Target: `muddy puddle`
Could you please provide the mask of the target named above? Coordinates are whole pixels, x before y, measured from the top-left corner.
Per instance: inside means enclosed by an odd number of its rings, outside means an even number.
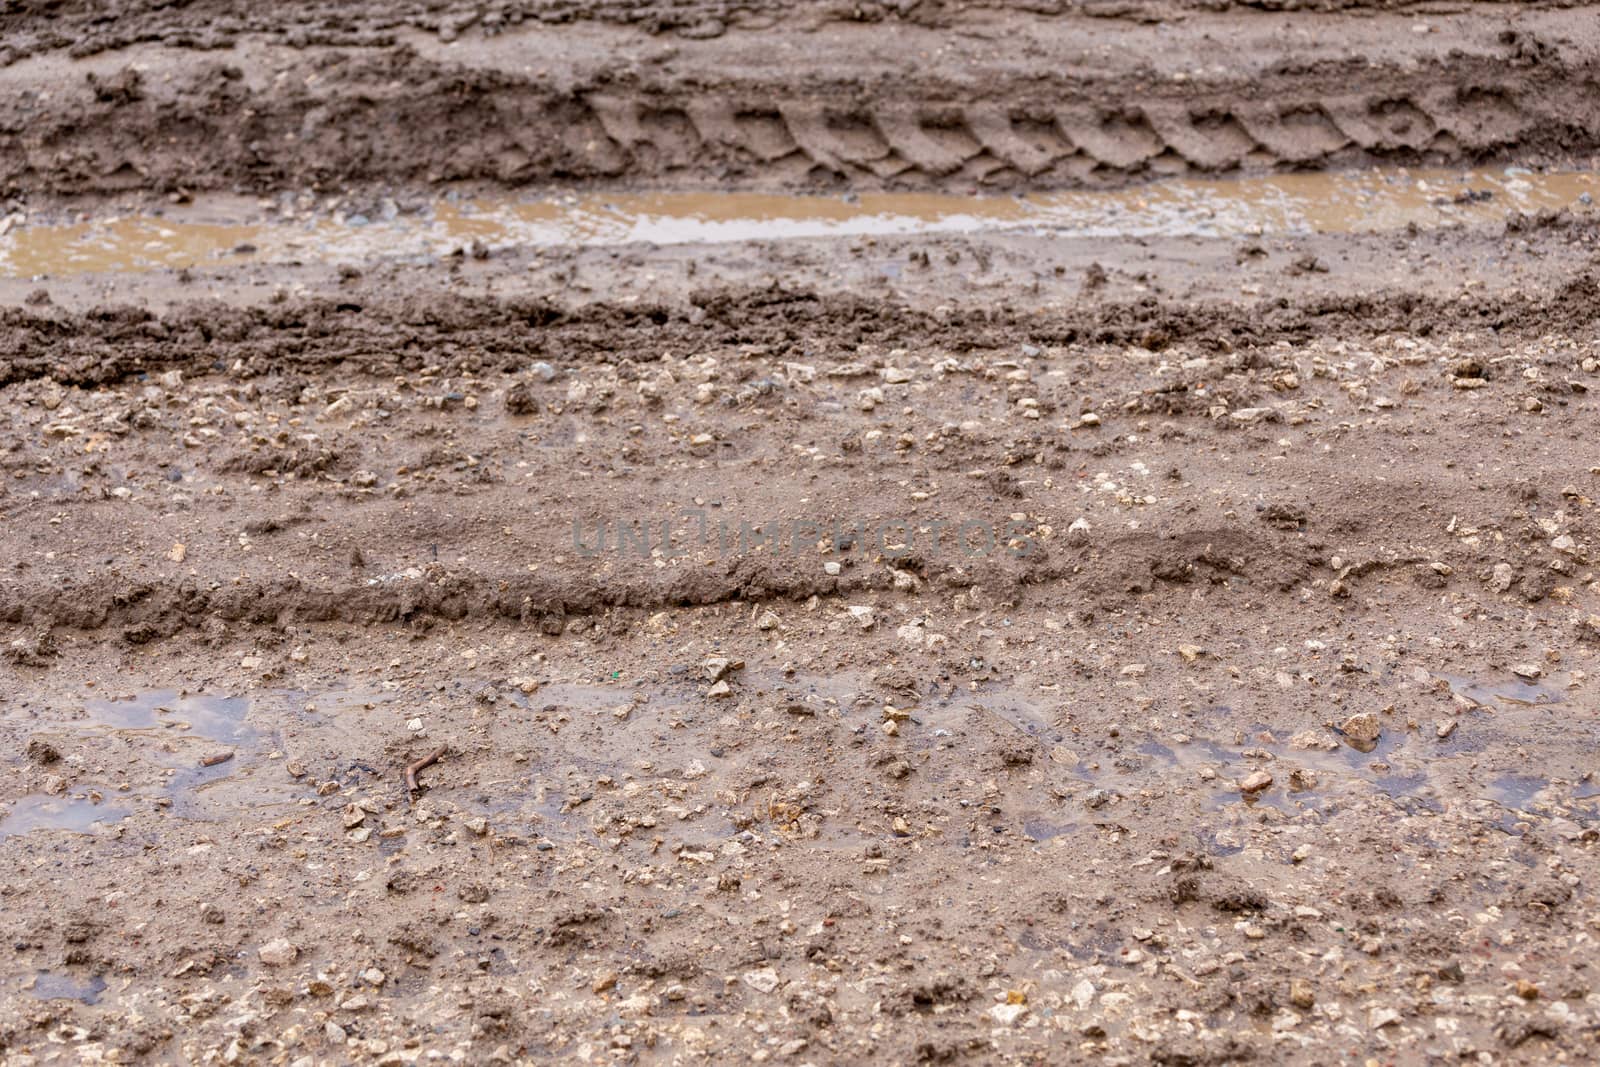
[[[24,834],[39,830],[61,830],[82,834],[100,833],[114,826],[131,815],[131,808],[124,804],[99,802],[87,797],[63,797],[32,795],[18,799],[0,818],[0,840],[18,834]]]
[[[108,984],[103,977],[95,976],[80,979],[74,976],[41,971],[34,978],[27,990],[32,997],[41,1000],[71,999],[87,1005],[97,1004]]]
[[[118,698],[19,700],[7,709],[0,725],[18,753],[27,747],[50,779],[74,778],[72,786],[22,797],[0,814],[0,837],[43,830],[96,834],[117,827],[139,810],[165,811],[186,819],[218,822],[253,809],[294,802],[294,790],[263,769],[278,760],[283,731],[306,723],[305,694],[285,691],[246,696],[187,693],[176,690],[153,690]],[[135,763],[114,769],[129,752],[138,754]],[[91,772],[80,779],[72,774],[87,766]]]
[[[1472,679],[1453,674],[1436,674],[1436,678],[1453,692],[1473,704],[1492,707],[1518,706],[1525,707],[1540,707],[1564,702],[1564,694],[1553,685],[1514,677],[1492,682]]]
[[[1407,816],[1465,812],[1512,835],[1554,818],[1582,833],[1600,825],[1594,782],[1574,764],[1529,766],[1526,749],[1558,741],[1490,709],[1491,698],[1531,716],[1565,695],[1556,683],[1436,675],[1484,706],[1462,712],[1448,735],[1389,723],[1375,743],[1358,745],[1335,730],[1314,726],[1290,730],[1220,704],[1203,712],[1204,733],[1084,735],[1074,726],[1069,704],[1007,686],[930,687],[920,700],[902,700],[853,675],[803,676],[736,670],[731,696],[707,700],[707,678],[688,669],[651,683],[554,683],[524,693],[515,686],[468,677],[417,689],[264,690],[248,695],[155,690],[115,699],[19,700],[0,719],[15,754],[44,742],[58,751],[42,768],[92,768],[68,788],[21,796],[0,812],[0,839],[40,831],[139,835],[153,830],[132,815],[152,813],[197,822],[297,820],[323,808],[339,819],[364,797],[377,803],[367,832],[382,855],[403,849],[408,827],[436,816],[487,821],[498,840],[551,850],[573,842],[640,842],[692,827],[710,849],[788,841],[816,848],[854,848],[877,837],[917,838],[932,824],[911,797],[952,798],[965,828],[953,838],[958,849],[978,848],[987,834],[1017,834],[1044,848],[1069,847],[1074,836],[1128,823],[1155,800],[1210,852],[1228,853],[1241,823],[1267,810],[1286,820],[1323,820],[1376,800]],[[861,763],[886,771],[895,805],[874,805],[825,785]],[[752,754],[793,745],[814,763],[815,778],[801,781],[751,772]],[[404,764],[451,736],[444,758],[421,773],[416,795],[405,787]],[[746,814],[704,823],[710,795]],[[511,753],[511,761],[479,759],[483,744]],[[1265,789],[1241,784],[1260,771],[1272,777]]]
[[[835,197],[724,193],[661,193],[528,199],[451,197],[407,211],[386,200],[365,211],[342,208],[286,217],[274,213],[244,220],[238,207],[184,205],[163,213],[54,221],[10,216],[0,242],[0,277],[16,278],[250,264],[342,263],[363,260],[430,261],[479,249],[596,245],[707,243],[804,238],[1017,231],[1074,237],[1239,236],[1266,233],[1344,233],[1502,221],[1508,212],[1563,208],[1587,213],[1600,187],[1600,172],[1541,174],[1508,168],[1464,171],[1392,169],[1206,180],[1175,179],[1118,191],[993,197],[940,194],[867,194]]]

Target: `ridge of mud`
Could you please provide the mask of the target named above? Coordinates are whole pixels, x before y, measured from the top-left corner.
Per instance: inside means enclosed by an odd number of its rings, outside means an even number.
[[[1456,46],[1405,41],[1374,55],[1333,46],[1232,57],[1202,78],[1178,77],[1144,63],[1090,64],[1058,34],[1049,41],[1047,70],[977,51],[959,78],[856,45],[831,47],[815,64],[787,69],[760,62],[760,40],[651,59],[617,43],[616,52],[520,42],[469,58],[403,43],[380,49],[252,49],[196,64],[157,50],[98,60],[91,71],[41,69],[0,111],[0,190],[10,195],[226,188],[266,191],[299,184],[472,182],[511,185],[671,181],[786,188],[1070,188],[1176,175],[1380,163],[1456,164],[1500,159],[1563,160],[1600,149],[1600,86],[1581,74],[1595,63],[1594,19],[1573,16],[1569,33],[1459,31]],[[1117,50],[1152,47],[1155,40],[1118,38]],[[780,35],[766,43],[787,51],[801,45]],[[1251,42],[1275,40],[1258,28]]]
[[[319,583],[291,577],[261,577],[240,582],[209,581],[202,577],[153,582],[106,572],[71,582],[8,582],[0,587],[0,622],[39,629],[120,630],[123,640],[140,643],[219,623],[266,628],[291,622],[343,622],[362,625],[405,624],[425,631],[434,624],[472,619],[528,625],[547,633],[560,633],[570,617],[594,616],[618,609],[630,614],[742,601],[795,601],[891,588],[890,571],[880,568],[868,577],[833,577],[787,560],[743,556],[719,568],[692,568],[665,574],[614,574],[601,583],[579,570],[539,577],[524,573],[484,574],[432,564],[412,576]],[[1309,566],[1285,535],[1280,546],[1238,529],[1195,532],[1173,545],[1157,545],[1152,537],[1132,537],[1092,552],[1079,550],[1052,560],[1045,552],[1023,561],[998,558],[975,568],[924,568],[937,584],[956,591],[981,584],[989,595],[1019,598],[1030,585],[1067,581],[1082,585],[1112,605],[1128,595],[1128,583],[1141,590],[1158,583],[1183,584],[1216,568],[1216,560],[1229,553],[1232,568],[1253,568],[1258,580],[1283,586]]]
[[[620,611],[627,617],[673,608],[698,607],[742,601],[790,601],[892,590],[894,569],[877,567],[835,578],[795,560],[751,554],[718,565],[660,572],[612,572],[602,582],[580,569],[557,574],[530,574],[525,571],[483,572],[432,564],[401,575],[322,582],[281,575],[227,581],[202,575],[148,580],[108,570],[67,581],[13,581],[0,584],[0,622],[47,632],[58,626],[82,632],[113,628],[134,645],[212,626],[273,627],[292,623],[399,624],[425,631],[438,622],[490,620],[534,627],[548,634],[561,634],[568,620]],[[956,566],[931,560],[899,559],[898,569],[952,592],[982,586],[985,595],[1015,602],[1025,597],[1027,588],[1067,582],[1085,594],[1084,605],[1116,606],[1131,595],[1163,584],[1176,587],[1199,581],[1221,580],[1246,571],[1264,588],[1288,588],[1314,564],[1293,534],[1226,526],[1193,530],[1170,537],[1131,533],[1090,548],[1038,550],[1021,560],[1002,554]]]
[[[1223,351],[1300,340],[1327,333],[1363,338],[1399,330],[1426,337],[1437,331],[1484,330],[1531,337],[1559,331],[1590,337],[1600,303],[1600,281],[1586,268],[1556,291],[1510,296],[1465,295],[1452,300],[1402,291],[1315,296],[1300,302],[1105,301],[1034,314],[1009,306],[920,310],[887,300],[774,288],[697,291],[688,305],[593,303],[568,308],[548,299],[469,297],[424,292],[396,298],[367,294],[238,307],[207,301],[177,306],[163,314],[132,306],[104,306],[81,312],[0,309],[0,385],[45,378],[71,385],[101,385],[172,368],[197,372],[227,368],[245,377],[332,366],[380,376],[436,364],[454,370],[515,369],[539,358],[600,362],[653,361],[666,346],[697,348],[747,344],[847,361],[860,343],[879,342],[895,347],[933,341],[953,351],[1018,344],[1129,343],[1156,351],[1184,341]]]

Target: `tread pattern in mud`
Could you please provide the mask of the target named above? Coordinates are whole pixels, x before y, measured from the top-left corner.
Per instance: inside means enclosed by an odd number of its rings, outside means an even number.
[[[238,186],[267,192],[289,183],[486,181],[515,186],[547,182],[710,181],[726,187],[1074,188],[1177,174],[1304,168],[1378,161],[1403,164],[1565,159],[1600,148],[1600,84],[1573,74],[1581,50],[1533,67],[1486,55],[1367,67],[1334,60],[1251,82],[1152,86],[1123,77],[1095,83],[1067,73],[1027,78],[998,72],[977,88],[929,78],[892,82],[868,72],[800,83],[692,70],[657,76],[603,71],[558,87],[552,78],[441,63],[401,48],[330,53],[271,72],[210,60],[158,78],[114,66],[49,94],[25,93],[0,106],[0,188],[73,194]]]
[[[763,106],[712,98],[679,103],[594,93],[584,100],[621,160],[671,168],[706,152],[730,156],[752,167],[788,168],[805,176],[935,182],[948,178],[1072,187],[1110,176],[1222,171],[1325,163],[1344,155],[1454,159],[1479,156],[1550,133],[1561,121],[1505,91],[1443,89],[1413,94],[1358,93],[1212,105],[1165,101],[1135,102],[1113,109],[1065,103],[1058,107],[1011,109],[1002,105],[906,104],[865,107],[784,100]]]

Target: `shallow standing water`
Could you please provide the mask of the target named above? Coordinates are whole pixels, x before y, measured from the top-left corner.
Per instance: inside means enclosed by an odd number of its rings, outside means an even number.
[[[380,202],[369,213],[351,208],[287,217],[272,213],[242,219],[239,207],[200,202],[158,213],[29,222],[13,216],[0,242],[0,277],[33,277],[220,264],[325,262],[442,256],[477,242],[486,247],[705,243],[814,237],[1022,231],[1074,237],[1241,236],[1263,233],[1347,233],[1500,221],[1510,212],[1568,207],[1587,212],[1600,185],[1600,173],[1537,174],[1518,168],[1459,171],[1392,168],[1345,174],[1311,173],[1224,180],[1170,180],[1122,190],[1012,196],[888,193],[835,197],[710,192],[556,196],[542,199],[447,197],[409,212]]]

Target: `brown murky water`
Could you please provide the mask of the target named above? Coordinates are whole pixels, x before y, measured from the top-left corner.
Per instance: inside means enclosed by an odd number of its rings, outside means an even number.
[[[508,198],[446,199],[413,214],[375,211],[376,218],[355,212],[286,219],[273,215],[243,222],[203,202],[164,213],[37,223],[11,216],[0,234],[0,277],[27,277],[249,263],[329,262],[443,256],[479,241],[485,247],[697,243],[801,238],[1016,230],[1082,237],[1223,236],[1281,232],[1349,233],[1501,220],[1509,212],[1568,207],[1587,212],[1600,186],[1600,173],[1538,174],[1509,168],[1468,171],[1389,169],[1347,173],[1294,174],[1231,180],[1173,180],[1114,192],[1075,192],[1033,196],[977,197],[936,194],[867,194],[845,198],[728,193],[668,193],[519,200]]]

